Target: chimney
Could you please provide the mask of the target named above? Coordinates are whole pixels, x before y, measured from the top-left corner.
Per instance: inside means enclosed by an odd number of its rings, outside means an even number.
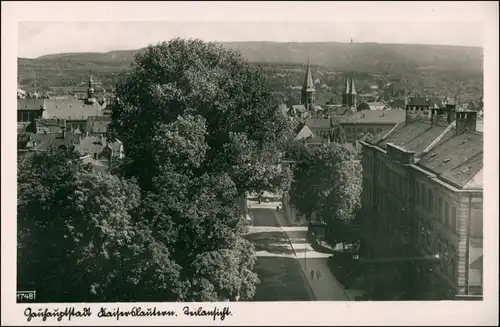
[[[431,123],[431,127],[435,127],[439,121],[442,112],[441,110],[436,108],[432,108],[431,111],[431,115],[430,119]]]
[[[412,122],[412,115],[417,115],[421,109],[420,107],[415,106],[411,104],[407,104],[405,109],[406,113],[405,120],[405,126]]]
[[[467,131],[476,131],[477,112],[473,111],[463,111],[459,112],[456,112],[455,117],[456,121],[456,125],[455,127],[456,131],[456,135],[462,134],[463,133]]]
[[[456,109],[456,105],[452,104],[446,104],[445,108],[441,109],[444,110],[442,111],[447,113],[447,120],[448,124],[451,124],[455,119]]]
[[[101,134],[100,139],[101,144],[104,145],[105,141],[104,135]]]

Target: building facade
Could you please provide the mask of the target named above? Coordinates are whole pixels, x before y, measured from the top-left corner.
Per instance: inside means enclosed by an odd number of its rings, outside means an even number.
[[[483,150],[483,134],[476,131],[476,112],[455,112],[454,106],[431,110],[430,119],[424,111],[428,108],[420,106],[408,107],[406,119],[387,132],[362,141],[363,185],[363,246],[362,255],[369,260],[379,260],[381,264],[367,268],[367,276],[386,276],[385,280],[372,280],[366,283],[396,293],[405,293],[408,299],[452,299],[458,296],[482,295],[482,224],[483,188],[482,184]],[[398,264],[387,264],[392,260]]]
[[[85,129],[88,116],[102,116],[102,109],[101,105],[94,96],[94,91],[92,77],[89,76],[87,95],[84,99],[40,99],[36,98],[22,99],[18,99],[17,108],[17,122],[31,122],[37,119],[65,119],[67,127],[71,126],[75,129]]]
[[[357,141],[368,134],[375,135],[385,131],[388,131],[395,126],[395,125],[404,121],[406,116],[406,111],[399,109],[395,109],[391,110],[363,110],[347,116],[343,116],[333,117],[333,119],[339,123],[343,130],[346,137],[347,143],[356,144]]]

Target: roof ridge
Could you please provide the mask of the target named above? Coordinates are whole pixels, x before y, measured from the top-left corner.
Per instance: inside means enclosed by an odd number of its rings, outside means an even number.
[[[437,137],[423,150],[421,154],[417,155],[419,157],[423,156],[432,150],[443,138],[452,128],[453,126],[454,125],[450,123],[444,131]]]

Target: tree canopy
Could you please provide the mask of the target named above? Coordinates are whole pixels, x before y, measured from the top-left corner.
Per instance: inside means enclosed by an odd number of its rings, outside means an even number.
[[[71,301],[119,301],[136,299],[140,293],[157,299],[158,292],[174,295],[177,291],[176,280],[181,268],[169,259],[169,249],[157,244],[147,229],[141,228],[134,223],[133,212],[140,206],[140,193],[136,183],[105,172],[94,171],[90,165],[84,165],[77,155],[71,151],[55,150],[47,153],[36,153],[20,160],[18,164],[18,282],[19,289],[36,289],[39,300],[46,302]],[[144,293],[144,285],[155,286]]]
[[[308,147],[301,143],[296,143],[293,147],[289,147],[293,160],[297,161],[293,168],[293,180],[290,190],[290,200],[300,213],[310,217],[314,214],[325,222],[328,230],[335,232],[330,234],[330,243],[336,243],[339,238],[350,237],[345,233],[348,229],[340,230],[353,221],[360,206],[360,200],[362,188],[362,166],[355,151],[337,143],[331,143],[320,146]]]
[[[148,47],[146,51],[137,55],[133,70],[116,91],[117,101],[111,105],[112,119],[107,136],[109,140],[117,138],[124,143],[125,159],[112,162],[110,172],[98,172],[83,164],[77,154],[62,149],[29,155],[19,162],[18,224],[19,228],[19,289],[36,289],[46,301],[213,301],[225,299],[252,299],[259,281],[253,269],[256,259],[253,245],[243,238],[246,223],[241,204],[246,192],[277,191],[290,182],[290,174],[278,167],[282,146],[291,133],[291,123],[278,109],[278,105],[265,85],[265,75],[247,63],[239,53],[203,41],[174,39],[170,42]]]
[[[148,47],[146,51],[137,55],[133,71],[125,82],[117,87],[117,101],[112,107],[112,121],[108,138],[119,138],[123,142],[127,158],[119,169],[122,175],[137,179],[142,195],[142,202],[137,211],[137,222],[151,231],[153,238],[164,244],[169,251],[170,260],[181,267],[179,282],[182,286],[182,293],[170,299],[206,301],[228,298],[250,299],[254,294],[258,279],[253,270],[255,259],[253,246],[242,238],[245,223],[239,203],[247,192],[277,191],[290,182],[290,175],[279,169],[280,149],[291,133],[291,123],[278,109],[278,104],[265,85],[265,74],[245,61],[239,53],[203,41],[175,39],[169,42]]]
[[[290,122],[277,110],[278,104],[265,85],[265,75],[243,59],[240,53],[222,47],[212,43],[204,43],[198,40],[187,40],[175,39],[170,42],[148,47],[146,51],[137,55],[135,68],[125,83],[117,87],[118,102],[113,106],[110,138],[117,137],[124,142],[125,150],[130,161],[129,174],[137,177],[142,188],[152,189],[154,177],[160,175],[166,157],[170,161],[170,154],[179,159],[184,170],[193,176],[200,176],[207,172],[224,172],[235,182],[238,193],[276,189],[280,187],[279,183],[283,177],[268,164],[276,164],[279,157],[279,147],[290,134]],[[180,149],[170,150],[172,142],[178,142]],[[189,162],[183,162],[182,158],[189,158]],[[184,152],[173,155],[172,151]],[[175,169],[181,168],[173,162]]]

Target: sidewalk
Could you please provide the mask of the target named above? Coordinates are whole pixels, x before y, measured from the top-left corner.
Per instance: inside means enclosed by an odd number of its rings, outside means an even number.
[[[290,242],[296,257],[318,301],[354,301],[355,297],[363,294],[363,290],[357,290],[353,289],[345,290],[343,286],[335,277],[332,273],[328,265],[327,260],[331,255],[315,251],[310,244],[294,244],[291,240]],[[277,220],[282,227],[287,227],[289,226],[288,222],[283,212],[275,212]],[[313,270],[319,270],[321,273],[321,277],[319,280],[315,278],[311,280],[310,271]],[[306,253],[301,259],[296,255],[299,250],[303,252],[306,248]],[[284,231],[289,239],[291,239],[291,231],[289,228],[285,228]]]

